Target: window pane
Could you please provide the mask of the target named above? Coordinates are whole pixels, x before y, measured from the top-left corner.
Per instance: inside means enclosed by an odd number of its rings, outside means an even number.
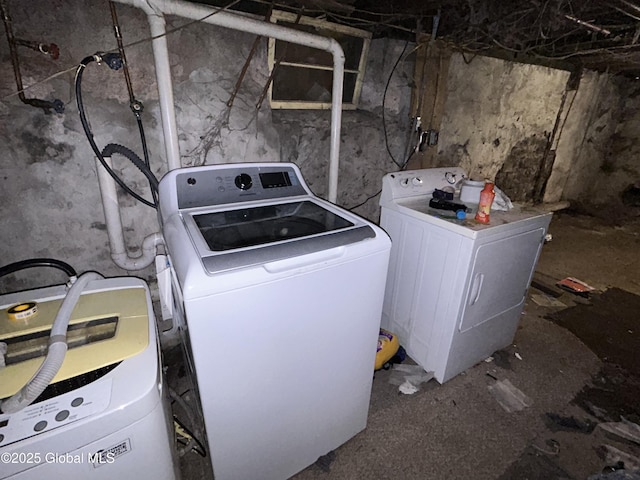
[[[281,65],[276,71],[273,81],[272,101],[298,101],[331,103],[333,71],[329,71],[303,68],[299,67],[285,66]],[[344,78],[343,94],[342,103],[352,103],[357,74],[353,73],[345,73]]]
[[[354,37],[343,33],[321,28],[305,25],[286,23],[288,22],[278,22],[278,24],[317,35],[333,38],[338,41],[343,49],[345,56],[345,69],[358,70],[364,43],[364,39],[359,37]],[[275,59],[288,62],[331,67],[333,63],[332,55],[328,52],[304,46],[281,41],[275,41]]]

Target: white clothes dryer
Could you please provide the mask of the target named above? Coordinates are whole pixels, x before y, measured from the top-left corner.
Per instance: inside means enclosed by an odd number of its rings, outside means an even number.
[[[366,428],[390,244],[389,238],[379,227],[312,194],[295,165],[287,163],[244,163],[187,168],[171,171],[160,182],[159,197],[163,231],[177,285],[174,293],[189,362],[194,368],[215,480],[283,480],[303,469]]]
[[[481,224],[472,219],[478,204],[466,204],[470,211],[466,218],[458,219],[456,212],[431,208],[430,204],[435,188],[444,191],[445,186],[455,190],[467,176],[465,171],[457,166],[390,173],[384,176],[381,199],[381,225],[392,238],[393,243],[382,317],[382,326],[397,334],[408,354],[427,371],[433,371],[436,379],[442,383],[510,344],[514,338],[531,280],[552,214],[534,206],[517,205],[510,211],[491,211],[489,224]],[[452,202],[461,203],[457,195]]]

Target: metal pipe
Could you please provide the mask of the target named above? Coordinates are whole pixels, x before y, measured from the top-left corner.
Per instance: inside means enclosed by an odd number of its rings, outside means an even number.
[[[109,3],[114,31],[114,35],[116,39],[118,50],[122,60],[124,74],[130,101],[130,105],[133,105],[136,101],[133,91],[133,89],[129,71],[121,33],[115,4],[111,0]]]
[[[308,33],[234,14],[203,5],[189,3],[179,0],[116,0],[117,2],[127,4],[141,9],[147,14],[150,25],[160,100],[169,169],[178,168],[180,161],[173,97],[172,82],[170,74],[164,15],[174,15],[232,29],[269,37],[326,51],[333,55],[333,76],[331,118],[331,138],[328,195],[328,200],[335,203],[337,198],[339,162],[340,130],[341,122],[344,66],[345,60],[344,53],[339,43],[334,39]]]
[[[9,13],[7,4],[5,0],[0,0],[0,14],[3,20],[5,28],[6,36],[8,42],[15,80],[19,98],[23,103],[43,109],[46,114],[52,109],[58,113],[64,113],[64,105],[62,101],[58,99],[50,101],[34,98],[26,98],[22,81],[20,70],[19,59],[16,47],[17,43],[13,33],[12,24],[12,20]]]

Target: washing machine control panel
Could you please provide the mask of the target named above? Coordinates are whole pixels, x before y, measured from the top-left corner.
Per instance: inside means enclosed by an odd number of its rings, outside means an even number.
[[[252,179],[250,175],[246,173],[242,173],[238,175],[235,178],[234,182],[237,187],[242,190],[248,190],[252,187],[253,183]]]
[[[18,412],[11,414],[0,414],[0,450],[5,446],[54,429],[102,412],[108,407],[111,399],[112,379],[104,378],[69,392],[29,406]]]
[[[240,164],[200,167],[192,169],[186,169],[175,177],[178,208],[182,209],[195,207],[223,205],[233,203],[306,195],[310,193],[306,188],[296,169],[287,164],[272,163],[273,165]]]

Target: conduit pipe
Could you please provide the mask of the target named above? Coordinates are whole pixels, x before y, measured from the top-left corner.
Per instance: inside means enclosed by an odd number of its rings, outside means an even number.
[[[133,257],[128,254],[126,247],[115,182],[96,158],[96,166],[99,186],[101,193],[106,226],[109,239],[112,260],[119,267],[128,271],[144,269],[153,263],[156,255],[156,246],[164,244],[163,236],[159,233],[154,233],[148,236],[143,240],[142,247],[142,254],[137,257]],[[111,158],[105,156],[105,162],[112,168]]]
[[[344,65],[345,60],[343,51],[337,40],[296,30],[216,9],[205,5],[193,4],[178,0],[114,0],[121,3],[136,7],[144,11],[147,16],[153,38],[152,42],[158,86],[168,168],[172,170],[181,166],[173,98],[173,91],[166,36],[164,15],[173,15],[194,20],[201,20],[206,23],[306,46],[329,52],[333,58],[333,74],[331,116],[331,133],[328,196],[328,200],[335,203],[337,198],[337,191],[339,164],[340,131],[341,125]]]

